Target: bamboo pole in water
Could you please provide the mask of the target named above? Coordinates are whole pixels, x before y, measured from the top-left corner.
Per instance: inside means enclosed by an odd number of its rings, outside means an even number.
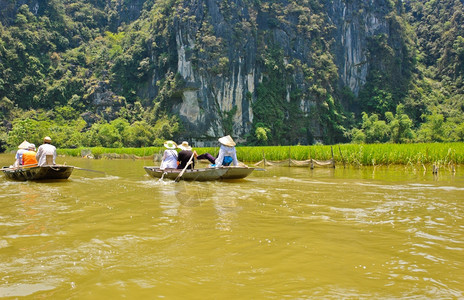
[[[289,146],[288,157],[288,162],[289,166],[288,164],[289,168],[291,165],[291,146]]]
[[[266,160],[264,150],[262,151],[263,157],[263,168],[267,167],[266,166]]]
[[[331,145],[331,149],[332,163],[334,169],[335,167],[335,162],[334,157],[333,148]]]

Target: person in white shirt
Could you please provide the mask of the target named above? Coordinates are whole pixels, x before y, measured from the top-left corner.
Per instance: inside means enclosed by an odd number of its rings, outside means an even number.
[[[235,146],[237,144],[233,140],[230,135],[228,135],[217,139],[221,144],[217,158],[214,158],[211,154],[207,153],[198,156],[197,159],[207,159],[217,167],[226,166],[231,166],[229,165],[238,166],[239,164],[237,158]]]
[[[19,149],[16,153],[15,158],[15,162],[13,166],[14,167],[20,167],[22,164],[22,155],[27,151],[30,144],[29,142],[25,141],[18,146],[18,150]]]
[[[176,150],[177,146],[176,142],[169,140],[171,141],[166,141],[163,146],[167,148],[164,152],[160,168],[162,170],[169,168],[176,169],[177,167],[177,161],[178,155]]]
[[[236,144],[230,136],[231,135],[227,135],[218,139],[218,140],[221,144],[218,156],[215,161],[216,166],[220,167],[221,166],[228,166],[232,165],[234,166],[238,166],[238,162],[236,152],[235,146]]]
[[[55,146],[51,145],[51,138],[47,136],[43,139],[44,144],[43,144],[38,148],[36,156],[38,162],[38,166],[48,165],[52,165],[51,164],[55,165],[55,160],[57,155]]]

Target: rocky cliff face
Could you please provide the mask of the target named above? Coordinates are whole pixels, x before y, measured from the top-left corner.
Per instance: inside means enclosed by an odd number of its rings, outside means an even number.
[[[215,137],[230,133],[235,137],[243,137],[252,130],[253,117],[253,103],[257,98],[257,88],[269,74],[269,67],[263,59],[263,52],[268,51],[269,47],[278,47],[283,51],[282,64],[292,72],[285,73],[281,83],[286,89],[285,101],[290,102],[290,94],[299,91],[301,95],[299,106],[304,115],[310,117],[311,110],[315,110],[323,103],[325,95],[319,97],[311,88],[316,82],[318,61],[328,51],[338,73],[338,85],[330,82],[318,83],[325,86],[326,93],[332,93],[342,86],[346,86],[356,95],[365,83],[370,67],[367,49],[367,41],[370,37],[381,34],[389,34],[389,25],[385,18],[393,9],[388,1],[379,0],[361,1],[328,0],[324,6],[314,6],[305,1],[298,7],[290,3],[275,6],[271,2],[256,6],[244,1],[227,2],[216,0],[195,1],[184,1],[181,12],[174,25],[177,56],[177,71],[191,88],[182,91],[182,102],[174,107],[174,111],[179,114],[195,137]],[[321,138],[324,133],[318,120],[312,120],[315,138]],[[224,126],[224,116],[232,112],[233,125],[229,133]],[[312,73],[309,77],[308,68]]]
[[[387,14],[392,10],[385,1],[377,1],[373,0],[365,2],[363,1],[349,1],[335,0],[328,9],[327,12],[329,18],[336,28],[334,36],[336,43],[334,49],[337,65],[341,82],[357,95],[360,89],[366,82],[367,75],[369,70],[369,63],[367,55],[367,39],[378,34],[388,34],[389,30],[388,24],[385,18]]]
[[[234,32],[234,24],[225,20],[219,1],[207,1],[186,1],[185,6],[190,12],[175,21],[175,28],[178,60],[177,71],[185,81],[187,85],[195,88],[183,91],[182,103],[174,108],[189,125],[192,133],[199,137],[198,132],[205,137],[216,137],[226,134],[223,124],[225,114],[233,112],[233,133],[237,138],[249,132],[253,116],[250,100],[246,98],[248,94],[254,95],[255,91],[255,85],[258,79],[256,57],[256,37],[245,31],[241,39],[245,42],[237,44],[232,40]],[[220,53],[221,57],[210,57],[211,50],[215,50]],[[247,12],[247,7],[237,8],[244,13],[246,19],[250,18]]]
[[[374,37],[387,36],[382,45],[395,58],[400,69],[403,61],[400,29],[392,30],[393,19],[398,12],[393,0],[370,0],[366,1],[338,0],[315,1],[309,0],[263,1],[237,0],[211,0],[155,1],[151,0],[91,2],[80,5],[92,5],[103,13],[95,15],[95,28],[116,30],[123,23],[130,23],[138,18],[149,20],[152,40],[144,46],[152,52],[150,58],[143,56],[143,65],[150,65],[152,74],[138,86],[133,102],[139,99],[147,106],[163,92],[159,82],[178,73],[184,83],[176,90],[168,91],[163,99],[171,98],[166,105],[175,113],[179,115],[184,124],[186,138],[215,141],[218,136],[230,134],[239,141],[244,139],[258,127],[266,128],[278,143],[288,135],[287,143],[305,143],[335,135],[336,124],[340,125],[343,113],[336,105],[345,101],[340,90],[346,86],[356,97],[368,82],[374,66],[376,71],[388,68],[388,62],[378,63],[383,59],[369,52],[370,42]],[[38,0],[24,0],[18,1],[0,0],[0,12],[3,24],[13,21],[15,13],[22,4],[28,4],[32,13],[40,15],[40,11],[58,3]],[[100,84],[91,96],[95,110],[111,104],[122,88],[116,84]],[[157,31],[167,31],[161,35]],[[116,107],[121,105],[118,99]],[[159,25],[164,22],[170,25]]]

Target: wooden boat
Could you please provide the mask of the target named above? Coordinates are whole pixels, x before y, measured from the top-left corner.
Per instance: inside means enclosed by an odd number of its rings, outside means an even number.
[[[218,168],[211,168],[187,169],[184,173],[181,178],[182,180],[191,181],[211,181],[225,179],[239,179],[244,178],[250,174],[255,168],[239,167],[220,167]],[[165,178],[175,180],[178,176],[182,170],[178,169],[168,169],[162,170],[158,167],[144,167],[145,171],[151,176],[155,178]]]
[[[199,169],[187,169],[184,173],[181,178],[182,180],[191,181],[206,181],[217,180],[221,178],[221,176],[225,174],[228,170],[217,168],[201,168]],[[178,176],[182,170],[180,169],[166,169],[162,170],[158,167],[144,167],[145,171],[151,176],[155,178],[163,178],[175,180]]]
[[[10,168],[4,167],[1,169],[7,178],[14,180],[22,181],[33,180],[49,180],[64,179],[68,179],[73,171],[74,167],[65,165],[46,165],[42,166],[39,166],[23,168]]]

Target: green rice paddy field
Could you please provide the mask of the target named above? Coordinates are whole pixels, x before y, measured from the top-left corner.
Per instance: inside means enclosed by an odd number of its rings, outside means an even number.
[[[291,159],[296,160],[306,160],[310,159],[321,160],[328,160],[333,157],[337,164],[345,164],[357,166],[370,165],[422,165],[435,164],[439,166],[458,164],[464,164],[464,143],[423,143],[421,144],[342,144],[338,145],[284,146],[237,146],[237,155],[240,161],[249,162],[259,162],[264,158],[269,161],[279,161]],[[165,147],[123,148],[113,148],[93,147],[94,148],[58,149],[58,155],[79,156],[91,155],[96,158],[135,158],[144,158],[163,153]],[[193,148],[200,154],[207,152],[216,155],[219,147],[206,147],[204,148]]]

